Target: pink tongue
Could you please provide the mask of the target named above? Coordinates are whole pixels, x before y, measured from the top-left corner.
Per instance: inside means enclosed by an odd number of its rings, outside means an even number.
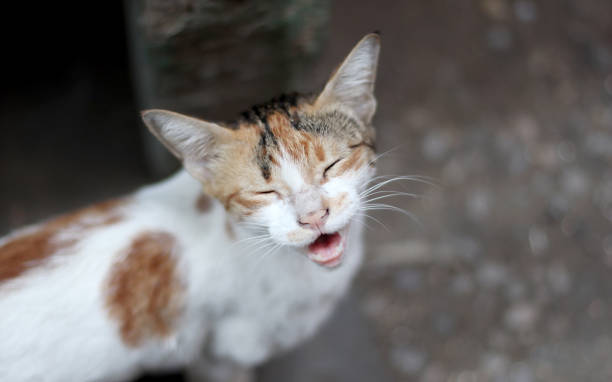
[[[336,255],[335,248],[340,244],[341,240],[341,236],[337,232],[332,234],[323,234],[318,237],[313,243],[308,246],[309,251],[317,255],[319,255],[325,258],[330,257],[330,258]]]

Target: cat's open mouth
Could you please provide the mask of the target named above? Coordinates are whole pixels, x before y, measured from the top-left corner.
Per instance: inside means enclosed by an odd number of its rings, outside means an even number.
[[[334,267],[340,264],[345,245],[345,238],[338,232],[327,234],[322,234],[313,242],[308,247],[308,258],[320,265],[327,267]]]

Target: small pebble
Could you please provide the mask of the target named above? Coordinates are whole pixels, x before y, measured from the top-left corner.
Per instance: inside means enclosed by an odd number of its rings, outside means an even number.
[[[409,292],[415,292],[422,288],[423,282],[423,277],[422,272],[417,270],[411,269],[405,269],[399,271],[395,273],[393,280],[394,280],[394,286],[399,290]]]
[[[536,226],[531,226],[528,233],[528,237],[529,245],[531,250],[534,255],[540,255],[546,251],[549,246],[549,242],[547,233],[542,229]]]
[[[506,312],[504,316],[504,320],[507,327],[512,330],[519,332],[523,332],[531,330],[534,328],[539,315],[538,309],[532,304],[523,302],[521,303],[517,303],[511,306]]]
[[[481,367],[485,374],[488,379],[503,377],[507,372],[510,363],[508,359],[505,355],[497,353],[485,353],[481,362]]]
[[[467,211],[472,218],[479,220],[485,218],[489,213],[491,202],[491,197],[489,193],[484,189],[477,189],[468,194],[467,207]]]
[[[488,262],[483,264],[478,268],[476,276],[480,285],[486,288],[493,288],[497,287],[501,285],[506,281],[508,276],[506,269],[503,265],[496,263]]]
[[[438,161],[444,158],[449,149],[451,145],[451,139],[450,135],[440,130],[435,130],[425,135],[422,145],[422,149],[424,156],[428,159],[432,161]]]
[[[537,18],[537,7],[533,1],[525,0],[520,0],[515,2],[514,7],[514,11],[516,16],[519,21],[527,23],[535,21]]]
[[[403,374],[412,375],[417,375],[421,370],[425,364],[427,357],[425,353],[416,348],[406,345],[404,346],[398,346],[391,349],[391,359],[393,366]]]
[[[487,41],[488,47],[493,50],[500,51],[506,51],[511,47],[512,43],[513,37],[510,30],[506,26],[498,25],[491,28],[487,33]]]
[[[561,264],[552,264],[548,270],[547,275],[548,281],[552,290],[558,294],[563,294],[568,293],[571,287],[571,276],[569,272],[565,266]]]
[[[531,368],[525,363],[520,362],[512,366],[512,367],[508,377],[508,382],[531,382],[535,381],[535,377],[533,372]]]
[[[575,196],[579,196],[584,194],[588,191],[590,187],[589,180],[585,172],[578,168],[574,168],[572,169],[566,169],[563,173],[561,181],[561,185],[563,192],[569,195]]]
[[[453,278],[450,284],[450,289],[453,294],[458,295],[464,295],[472,293],[474,289],[474,283],[471,278],[467,275],[463,274],[459,274]]]

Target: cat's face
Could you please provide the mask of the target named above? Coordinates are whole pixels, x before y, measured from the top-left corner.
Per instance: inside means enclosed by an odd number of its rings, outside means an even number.
[[[187,170],[202,183],[206,192],[220,200],[228,211],[248,226],[263,228],[275,243],[301,248],[313,261],[332,268],[340,263],[350,223],[359,211],[361,193],[374,172],[374,130],[370,124],[376,106],[373,91],[379,46],[378,35],[368,35],[355,47],[318,96],[310,99],[297,96],[282,96],[264,105],[257,106],[243,114],[244,118],[230,128],[164,111],[154,110],[143,113],[144,120],[158,138],[176,155],[182,160]]]
[[[275,108],[260,120],[242,123],[234,133],[234,138],[217,160],[215,172],[224,176],[215,176],[213,182],[205,183],[206,190],[220,200],[230,212],[241,220],[265,228],[273,240],[280,244],[305,248],[311,259],[324,265],[338,265],[345,241],[349,222],[359,210],[360,201],[359,194],[374,172],[373,129],[364,125],[348,110],[336,105],[328,109],[314,110],[310,104],[289,108],[289,113]]]

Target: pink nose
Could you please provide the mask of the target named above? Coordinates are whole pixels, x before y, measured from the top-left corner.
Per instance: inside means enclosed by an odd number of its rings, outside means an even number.
[[[329,209],[321,209],[309,213],[299,217],[298,221],[300,225],[304,226],[308,226],[309,228],[316,229],[320,229],[329,215]]]

